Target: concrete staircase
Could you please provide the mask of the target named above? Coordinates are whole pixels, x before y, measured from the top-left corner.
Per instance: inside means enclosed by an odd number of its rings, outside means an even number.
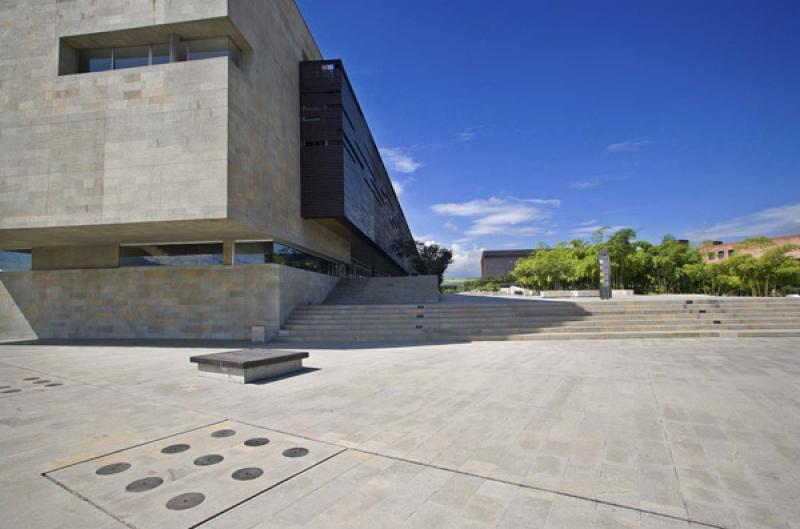
[[[278,334],[277,341],[330,344],[345,343],[431,343],[494,340],[546,340],[703,337],[800,337],[800,299],[736,298],[611,300],[607,302],[591,301],[556,301],[484,299],[466,299],[435,304],[406,304],[360,305],[327,304],[301,307],[295,310]]]

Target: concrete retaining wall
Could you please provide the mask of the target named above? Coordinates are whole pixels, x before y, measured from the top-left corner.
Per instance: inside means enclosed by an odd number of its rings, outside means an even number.
[[[125,339],[142,338],[165,339],[250,339],[252,326],[264,326],[267,338],[275,334],[290,312],[298,305],[322,302],[339,278],[273,264],[246,266],[122,268],[115,269],[6,272],[0,274],[0,341],[53,338],[98,339],[104,338]]]
[[[439,302],[438,276],[425,276],[355,278],[343,279],[326,300],[325,304],[430,304]]]
[[[540,291],[540,297],[545,298],[569,298],[592,297],[600,297],[600,293],[599,290],[562,290],[558,291]],[[635,295],[633,290],[612,290],[612,297],[622,297]]]

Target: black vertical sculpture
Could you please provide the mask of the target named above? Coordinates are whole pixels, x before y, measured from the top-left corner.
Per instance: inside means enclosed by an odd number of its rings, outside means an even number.
[[[611,262],[607,249],[602,249],[598,255],[599,283],[600,298],[603,300],[607,300],[612,298],[611,278]]]

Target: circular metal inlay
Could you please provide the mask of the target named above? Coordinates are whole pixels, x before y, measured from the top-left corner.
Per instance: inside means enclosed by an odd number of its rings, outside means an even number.
[[[52,380],[45,379],[41,380],[37,380],[32,383],[37,385],[42,384],[50,383],[51,381]]]
[[[271,441],[267,438],[262,437],[253,438],[249,439],[244,442],[245,445],[251,447],[256,447],[266,445]]]
[[[247,468],[243,468],[236,471],[232,474],[232,478],[236,480],[245,481],[255,479],[259,477],[263,474],[263,470],[259,468],[255,467],[249,467]]]
[[[213,454],[208,455],[202,456],[194,460],[194,464],[198,466],[208,466],[216,464],[224,460],[223,455]]]
[[[2,391],[2,393],[6,394],[17,393],[23,391],[19,389],[9,389],[7,390]]]
[[[130,483],[126,486],[126,491],[136,493],[141,492],[145,492],[153,489],[159,486],[163,483],[163,479],[156,477],[149,477],[134,481]]]
[[[96,470],[96,475],[110,475],[120,473],[125,471],[132,467],[130,464],[125,462],[115,463],[103,466]]]
[[[41,377],[33,376],[35,377],[30,377],[24,378],[21,380],[26,381],[30,381],[37,380]]]
[[[167,454],[174,454],[181,453],[190,449],[190,445],[186,444],[177,444],[171,445],[166,447],[161,450],[162,453]]]
[[[222,429],[224,430],[219,430],[212,433],[211,436],[217,438],[223,438],[232,436],[236,434],[237,433],[233,430],[229,429]]]
[[[205,500],[205,496],[200,493],[186,493],[177,496],[171,499],[166,503],[166,507],[171,510],[183,510],[192,508],[200,504]]]
[[[293,458],[302,457],[308,454],[309,452],[307,449],[298,447],[288,449],[283,452],[283,456]]]
[[[64,385],[61,383],[48,383],[50,384],[45,384],[45,387],[56,387]]]

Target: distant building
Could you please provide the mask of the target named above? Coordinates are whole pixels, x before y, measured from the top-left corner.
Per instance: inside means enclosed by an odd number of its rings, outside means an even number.
[[[769,246],[746,248],[740,248],[741,241],[737,243],[725,243],[721,241],[712,241],[701,248],[704,261],[708,263],[716,263],[738,254],[752,255],[756,257],[760,256],[773,247],[790,244],[794,244],[800,246],[800,235],[790,235],[772,238],[773,246]],[[788,254],[796,259],[800,259],[800,249],[795,249]]]
[[[481,261],[481,278],[486,279],[490,277],[494,277],[507,275],[511,273],[519,260],[530,256],[536,251],[532,249],[514,249],[510,250],[490,250],[482,252]]]

